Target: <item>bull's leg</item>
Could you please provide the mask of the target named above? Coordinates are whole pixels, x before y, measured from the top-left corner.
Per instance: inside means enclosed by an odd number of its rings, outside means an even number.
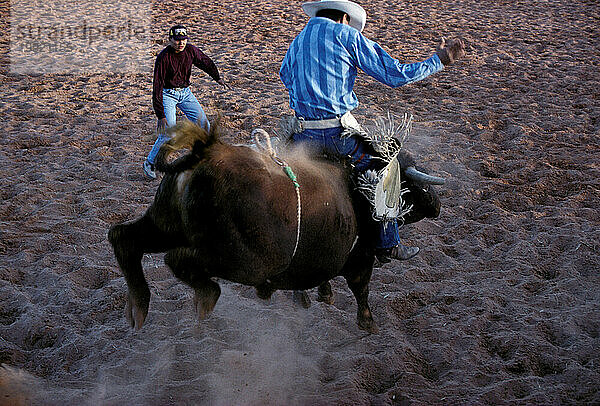
[[[191,248],[178,248],[168,252],[165,257],[165,262],[171,269],[175,276],[194,289],[194,307],[197,317],[201,320],[205,319],[213,310],[220,295],[221,291],[220,286],[215,282],[210,279],[204,268],[204,263],[202,260],[205,256],[200,253],[197,249]]]
[[[108,235],[109,240],[113,247],[116,258],[123,273],[128,287],[128,298],[125,310],[125,315],[132,328],[140,329],[147,317],[150,295],[149,288],[144,276],[141,262],[144,252],[160,252],[160,243],[169,239],[161,238],[161,233],[147,215],[134,222],[116,225],[111,228]]]
[[[329,281],[327,281],[323,283],[318,287],[318,296],[317,300],[321,302],[323,302],[327,304],[332,305],[334,304],[334,301],[331,286]]]
[[[344,276],[357,301],[357,322],[359,327],[372,333],[377,333],[378,329],[373,319],[371,311],[368,304],[369,284],[372,272],[374,256],[364,255],[355,255],[350,257],[346,265],[347,268]]]

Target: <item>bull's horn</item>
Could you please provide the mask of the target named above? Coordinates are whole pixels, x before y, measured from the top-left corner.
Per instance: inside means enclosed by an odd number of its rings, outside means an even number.
[[[405,173],[406,176],[414,180],[429,184],[437,185],[441,185],[445,183],[445,179],[440,177],[429,175],[425,173],[418,171],[415,167],[411,166],[411,167],[406,168]]]

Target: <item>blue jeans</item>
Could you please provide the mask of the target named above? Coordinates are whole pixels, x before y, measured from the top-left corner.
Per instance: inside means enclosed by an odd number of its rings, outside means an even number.
[[[355,137],[341,137],[342,128],[332,128],[320,130],[308,130],[293,135],[294,142],[303,143],[318,151],[323,151],[328,154],[338,156],[344,158],[349,156],[355,172],[362,172],[370,168],[373,161],[373,156],[366,152],[366,148],[363,141]],[[400,244],[399,231],[397,221],[380,222],[376,245],[377,248],[390,248]]]
[[[197,123],[208,131],[210,130],[210,124],[200,104],[189,88],[189,86],[178,91],[172,89],[163,89],[163,106],[167,122],[167,128],[176,125],[176,108],[178,107],[190,121]],[[146,160],[151,164],[155,164],[155,159],[162,144],[170,138],[167,134],[159,134]]]

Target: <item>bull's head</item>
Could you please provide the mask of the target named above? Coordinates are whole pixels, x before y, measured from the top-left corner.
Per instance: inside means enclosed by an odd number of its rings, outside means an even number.
[[[404,218],[404,223],[408,224],[416,222],[424,218],[435,218],[439,216],[441,204],[440,200],[432,185],[440,185],[446,183],[443,178],[438,177],[427,174],[422,168],[418,168],[414,159],[409,153],[403,150],[398,154],[398,158],[402,171],[403,186],[410,191],[402,196],[406,205],[413,205],[412,209]]]

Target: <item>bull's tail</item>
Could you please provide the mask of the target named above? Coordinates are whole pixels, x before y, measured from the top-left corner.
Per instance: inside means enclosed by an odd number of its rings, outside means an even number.
[[[201,127],[196,124],[186,120],[169,129],[168,132],[173,135],[171,139],[163,144],[160,149],[156,159],[156,166],[157,170],[167,173],[178,173],[194,167],[203,158],[205,148],[217,142],[219,137],[218,132],[218,121],[212,124],[210,132]],[[169,163],[169,158],[174,152],[188,149],[190,152]]]

